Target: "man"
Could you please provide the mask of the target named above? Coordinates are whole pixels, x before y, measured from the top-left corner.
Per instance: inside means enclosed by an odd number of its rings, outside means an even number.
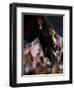
[[[48,27],[46,22],[44,18],[45,17],[39,16],[36,18],[38,25],[38,26],[36,30],[37,33],[38,31],[38,34],[42,48],[44,53],[45,57],[48,57],[50,62],[51,60],[52,62],[53,57],[52,50],[51,46],[52,48],[54,45],[53,41],[50,36],[48,31]]]
[[[53,54],[52,67],[52,68],[51,72],[54,73],[59,72],[58,69],[60,69],[59,65],[61,64],[59,64],[61,61],[62,53],[63,53],[62,49],[62,45],[63,41],[62,43],[62,37],[57,34],[55,30],[55,28],[50,28],[49,30],[49,34],[51,37],[54,43],[54,47],[52,48]],[[62,67],[62,64],[61,65]]]

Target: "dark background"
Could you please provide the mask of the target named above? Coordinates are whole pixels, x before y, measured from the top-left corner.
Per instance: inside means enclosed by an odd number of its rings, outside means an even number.
[[[37,27],[36,20],[36,15],[23,15],[23,20],[24,24],[23,22],[24,30],[24,39],[31,39],[32,37],[36,37],[36,33],[35,28]],[[56,32],[61,36],[63,36],[63,16],[43,16],[45,20],[48,24],[49,27],[53,27],[51,26],[55,27]]]

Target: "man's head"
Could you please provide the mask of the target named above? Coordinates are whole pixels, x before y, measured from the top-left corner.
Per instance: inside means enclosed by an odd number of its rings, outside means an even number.
[[[42,26],[43,22],[44,22],[42,18],[39,16],[36,18],[36,20],[39,26]]]
[[[49,33],[51,36],[55,36],[56,34],[55,28],[54,27],[50,27],[52,28],[49,28]]]

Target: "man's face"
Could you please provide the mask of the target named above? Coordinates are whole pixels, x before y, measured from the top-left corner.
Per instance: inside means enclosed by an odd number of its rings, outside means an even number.
[[[42,21],[40,17],[37,17],[37,22],[39,26],[42,26],[43,22],[43,19]]]
[[[52,30],[51,33],[53,37],[56,33],[55,30]]]
[[[53,30],[49,29],[49,34],[50,36],[54,36],[56,33],[54,29]]]

